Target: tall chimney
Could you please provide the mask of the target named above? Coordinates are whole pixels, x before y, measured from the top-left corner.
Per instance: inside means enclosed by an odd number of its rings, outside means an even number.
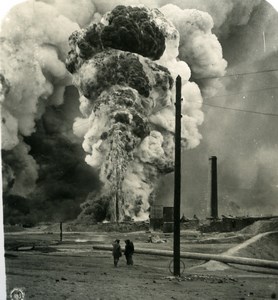
[[[217,157],[215,156],[213,156],[208,159],[211,161],[211,177],[210,175],[211,181],[210,185],[211,183],[210,190],[211,188],[210,195],[210,217],[214,219],[218,218],[218,196],[217,177]]]

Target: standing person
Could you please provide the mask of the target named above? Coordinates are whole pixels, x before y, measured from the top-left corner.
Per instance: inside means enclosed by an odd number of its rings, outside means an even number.
[[[128,265],[133,265],[133,261],[132,257],[134,252],[134,246],[132,242],[128,239],[129,240],[125,240],[126,246],[125,244],[125,249],[124,253],[126,258],[127,264]]]
[[[114,265],[116,268],[119,261],[119,259],[122,255],[122,252],[120,244],[120,240],[116,239],[113,243],[112,245],[113,247],[112,254],[113,252],[114,263]]]

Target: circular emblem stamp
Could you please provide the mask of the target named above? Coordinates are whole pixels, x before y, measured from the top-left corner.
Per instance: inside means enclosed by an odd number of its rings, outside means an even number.
[[[24,300],[24,298],[25,294],[21,288],[14,288],[10,293],[10,299],[13,300]]]

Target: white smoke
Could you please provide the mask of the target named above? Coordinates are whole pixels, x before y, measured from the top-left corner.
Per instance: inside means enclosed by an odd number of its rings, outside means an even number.
[[[38,167],[28,154],[29,148],[23,142],[19,143],[21,136],[30,136],[35,130],[35,125],[36,119],[40,118],[48,105],[59,105],[63,103],[64,86],[71,84],[71,77],[65,67],[64,60],[69,49],[68,42],[68,37],[72,31],[78,29],[78,25],[59,13],[54,7],[41,2],[26,2],[12,8],[2,23],[1,30],[1,55],[0,72],[11,87],[1,100],[1,112],[2,120],[1,133],[2,149],[7,150],[11,150],[18,145],[18,151],[12,151],[15,156],[20,155],[20,149],[25,155],[26,161],[33,169],[32,176],[29,176],[30,186],[34,186]],[[14,190],[20,191],[26,196],[27,186],[23,192],[24,180],[24,176],[29,175],[23,171],[17,176],[15,181]],[[23,161],[23,155],[19,160]]]
[[[174,80],[179,74],[182,78],[182,93],[184,97],[182,107],[182,134],[183,144],[188,148],[194,148],[200,143],[201,135],[198,130],[204,119],[201,109],[202,103],[201,92],[196,83],[189,81],[192,67],[195,73],[213,76],[224,74],[227,61],[223,60],[221,47],[215,35],[210,32],[214,23],[208,14],[194,10],[182,10],[172,4],[160,9],[166,16],[155,10],[150,11],[151,17],[156,24],[164,34],[166,47],[164,52],[157,63],[167,68]],[[175,123],[175,89],[171,89],[169,85],[162,88],[157,83],[158,77],[165,82],[164,71],[157,71],[152,62],[147,59],[136,54],[152,88],[149,96],[145,98],[138,95],[137,91],[133,91],[133,101],[144,106],[147,111],[149,123],[160,131],[154,130],[146,137],[142,141],[134,152],[136,163],[127,163],[125,173],[122,188],[125,195],[125,214],[136,219],[145,218],[149,207],[149,197],[154,191],[156,185],[152,180],[158,176],[156,168],[146,168],[146,164],[155,165],[161,170],[171,169],[173,165],[173,158]],[[101,170],[100,174],[103,182],[107,182],[107,175],[113,171],[107,171],[107,165],[105,157],[109,157],[109,147],[105,139],[100,137],[103,132],[108,132],[111,125],[111,106],[115,105],[111,96],[101,95],[101,99],[107,102],[106,97],[111,98],[110,106],[106,104],[100,105],[94,110],[92,103],[97,100],[101,89],[99,80],[109,80],[110,74],[104,75],[107,70],[105,64],[109,63],[109,55],[114,55],[116,59],[122,55],[119,51],[114,53],[110,51],[104,58],[102,54],[97,54],[85,62],[83,54],[80,55],[78,71],[74,75],[74,82],[80,90],[80,108],[85,118],[76,120],[74,131],[80,136],[84,136],[83,148],[87,153],[86,162],[96,168]],[[86,29],[74,37],[72,47],[73,51],[79,54],[82,49],[78,49],[77,45],[83,45],[83,40],[87,33]],[[109,13],[100,22],[106,26]],[[182,33],[181,42],[179,32],[167,18],[171,20]],[[131,123],[132,115],[127,112],[123,111]],[[189,23],[194,24],[183,31],[183,27]],[[79,130],[82,124],[86,124],[86,130]],[[119,68],[117,76],[123,76]],[[107,190],[112,189],[106,183]],[[69,59],[76,59],[72,55]],[[136,177],[137,184],[133,183]]]
[[[60,105],[63,101],[63,96],[64,86],[72,82],[62,60],[67,54],[69,47],[67,43],[67,39],[69,35],[73,30],[78,29],[78,25],[58,14],[56,10],[49,5],[39,2],[32,3],[28,2],[13,8],[8,15],[2,24],[1,39],[1,72],[11,85],[10,90],[2,103],[3,108],[2,113],[3,117],[8,120],[13,118],[14,127],[18,127],[18,133],[14,130],[5,129],[9,126],[2,126],[2,149],[10,149],[16,144],[17,138],[17,134],[27,136],[35,131],[35,120],[41,116],[44,111],[44,107],[48,105]],[[7,141],[13,141],[11,145],[7,145]],[[52,94],[53,98],[49,98]]]
[[[115,1],[106,2],[85,0],[81,1],[68,1],[46,0],[42,2],[28,2],[13,8],[3,23],[1,35],[3,52],[1,67],[1,72],[12,87],[2,102],[2,149],[11,150],[19,143],[21,136],[30,136],[35,130],[35,121],[43,115],[46,107],[50,105],[62,105],[65,86],[71,84],[71,77],[65,68],[64,62],[69,49],[68,38],[72,32],[87,24],[92,20],[101,19],[100,15],[110,10],[119,3]],[[203,114],[201,110],[202,100],[201,93],[197,85],[190,81],[191,71],[196,75],[208,76],[223,75],[226,64],[222,57],[221,46],[211,31],[213,24],[212,20],[208,14],[194,10],[182,10],[175,6],[169,5],[161,9],[165,17],[155,12],[153,17],[158,26],[165,33],[166,41],[166,48],[163,55],[157,63],[167,68],[175,80],[177,75],[181,75],[183,84],[182,91],[184,99],[182,106],[182,137],[187,148],[194,148],[199,144],[201,137],[197,127],[203,123]],[[158,86],[152,89],[150,97],[143,100],[150,109],[148,119],[154,127],[158,126],[162,131],[153,130],[151,135],[143,140],[136,153],[137,165],[155,160],[166,161],[168,165],[173,158],[174,111],[175,89],[166,92]],[[81,95],[80,100],[80,109],[85,118],[76,120],[73,130],[80,137],[84,137],[83,148],[87,152],[86,163],[98,168],[107,150],[105,144],[97,133],[106,130],[109,123],[106,116],[105,106],[97,112],[92,112],[92,105],[85,96]],[[145,175],[138,171],[132,170],[130,165],[126,171],[127,179],[122,186],[128,191],[129,176],[145,177],[154,176],[154,171],[147,170]],[[148,196],[156,186],[150,184],[148,188],[144,184],[140,184],[141,189],[145,188],[145,192],[141,193],[144,209],[148,207]],[[90,65],[84,64],[81,74],[84,78],[93,78],[94,68]],[[157,7],[161,4],[156,1],[130,1],[130,4],[146,4],[151,7]],[[138,56],[147,74],[152,64],[144,58]],[[150,75],[150,84],[155,86],[155,79]],[[136,101],[141,102],[135,94]],[[173,22],[175,27],[166,18]],[[82,78],[76,78],[76,82]]]
[[[86,24],[90,23],[94,14],[96,10],[93,1],[89,0],[70,0],[72,1],[64,0],[44,0],[42,1],[52,6],[56,9],[59,14],[64,16],[73,22],[77,23],[80,27],[84,27]]]
[[[213,20],[209,14],[195,9],[181,9],[177,6],[170,4],[164,6],[160,9],[170,21],[172,21],[175,26],[180,33],[179,58],[187,63],[190,67],[193,74],[193,78],[211,77],[215,76],[220,77],[225,74],[227,63],[223,58],[222,48],[216,36],[212,32],[213,24]],[[216,80],[208,82],[207,86],[203,88],[203,92],[205,92],[206,96],[215,94],[216,90],[214,87]]]
[[[260,4],[263,0],[232,0],[234,1],[226,0],[221,0],[221,6],[218,1],[212,0],[183,0],[185,1],[172,0],[171,3],[178,6],[182,9],[196,9],[200,11],[206,12],[212,17],[214,24],[214,30],[216,34],[222,36],[228,34],[232,26],[239,26],[247,24],[250,18],[252,12],[254,8]],[[167,5],[170,2],[166,0],[159,0],[159,6]]]

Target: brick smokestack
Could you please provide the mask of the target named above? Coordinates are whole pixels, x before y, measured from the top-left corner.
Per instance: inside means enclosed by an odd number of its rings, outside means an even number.
[[[210,217],[215,219],[218,218],[218,195],[217,176],[217,157],[215,156],[213,156],[209,158],[209,159],[211,163],[211,173],[210,180],[211,178],[210,187]]]

